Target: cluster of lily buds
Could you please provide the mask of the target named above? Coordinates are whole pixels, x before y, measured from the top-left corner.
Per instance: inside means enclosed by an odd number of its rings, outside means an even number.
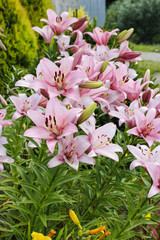
[[[53,37],[57,42],[59,54],[56,63],[46,58],[41,59],[36,70],[36,76],[28,74],[18,81],[15,86],[23,86],[34,90],[35,94],[28,98],[19,96],[10,98],[16,107],[16,112],[13,116],[14,119],[21,116],[27,115],[33,122],[35,126],[27,130],[23,135],[36,139],[38,144],[40,144],[41,139],[45,139],[49,150],[53,155],[56,144],[58,144],[58,154],[49,161],[48,167],[54,167],[65,162],[78,171],[79,162],[90,164],[95,164],[94,156],[102,155],[118,161],[118,157],[117,152],[122,152],[122,148],[116,144],[111,143],[116,131],[116,126],[112,123],[108,123],[96,129],[96,121],[94,113],[96,107],[100,107],[104,113],[108,113],[111,118],[115,117],[119,118],[119,125],[126,124],[129,128],[128,133],[139,136],[145,140],[150,148],[154,142],[160,142],[160,95],[157,89],[153,90],[149,88],[150,80],[150,70],[146,71],[144,78],[138,78],[135,70],[130,68],[130,62],[136,62],[141,60],[139,56],[142,53],[130,50],[128,39],[133,32],[133,29],[126,30],[118,34],[119,28],[110,32],[97,27],[91,32],[87,32],[83,33],[87,25],[87,18],[68,18],[68,12],[63,12],[59,17],[54,11],[50,9],[47,10],[48,20],[42,19],[47,24],[42,30],[35,26],[33,29],[41,34],[48,44]],[[94,47],[84,39],[87,34],[96,42]],[[111,38],[115,39],[115,44],[111,49],[109,43]],[[83,130],[83,135],[77,136],[78,130],[77,125]],[[70,35],[65,35],[66,30],[70,30]],[[40,106],[43,106],[43,111],[40,111]],[[75,37],[71,44],[70,44],[72,37]]]

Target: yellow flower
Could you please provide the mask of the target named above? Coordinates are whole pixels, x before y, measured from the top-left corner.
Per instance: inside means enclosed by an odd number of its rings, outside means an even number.
[[[77,216],[73,210],[70,210],[69,213],[69,215],[73,222],[77,225],[78,225],[78,226],[81,230],[82,228],[80,224],[80,222]]]
[[[100,227],[95,229],[86,231],[86,234],[93,235],[103,231],[106,230],[106,227],[101,225]]]
[[[145,217],[146,220],[150,220],[151,216],[151,214],[149,212]]]
[[[50,237],[46,236],[43,235],[43,234],[35,232],[34,231],[31,235],[33,239],[31,240],[52,240]]]

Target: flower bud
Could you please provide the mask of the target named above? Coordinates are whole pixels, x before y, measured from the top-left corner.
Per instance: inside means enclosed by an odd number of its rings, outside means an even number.
[[[121,41],[127,33],[127,30],[124,30],[116,37],[116,41],[120,43]]]
[[[74,69],[78,63],[79,64],[80,64],[82,57],[83,53],[83,49],[81,48],[74,54],[74,58],[72,66],[72,70],[74,70]]]
[[[0,41],[0,46],[3,50],[7,50],[4,44],[3,44],[1,40]]]
[[[81,230],[78,231],[78,236],[82,236],[83,235],[83,231]]]
[[[8,105],[6,101],[0,93],[0,100],[3,105],[6,106]]]
[[[93,103],[87,107],[87,108],[83,110],[80,116],[77,121],[77,124],[80,124],[87,120],[93,113],[97,105],[95,102]]]
[[[108,65],[108,61],[105,61],[102,66],[100,70],[100,73],[103,73],[107,67]]]
[[[143,83],[149,82],[150,81],[150,69],[146,69],[148,70],[146,71],[143,79]],[[147,90],[149,85],[149,83],[144,87],[144,90]]]
[[[129,38],[132,34],[134,30],[134,28],[130,28],[127,32],[127,30],[122,31],[117,37],[116,39],[118,43],[121,43]]]
[[[82,88],[86,88],[93,89],[98,88],[104,85],[103,84],[102,82],[94,81],[85,81],[87,82],[83,82],[78,86]]]
[[[146,90],[144,93],[143,91],[142,98],[143,103],[147,104],[148,103],[149,103],[151,96],[151,90],[150,89]]]
[[[86,234],[93,235],[94,235],[107,229],[106,228],[106,227],[101,225],[100,227],[92,230],[88,230],[87,229]]]
[[[78,21],[74,23],[72,27],[73,31],[77,30],[83,26],[83,25],[87,20],[87,16],[84,16],[80,18],[79,19]]]
[[[122,59],[127,61],[128,59],[128,61],[135,58],[139,57],[141,54],[141,52],[139,51],[134,51],[132,52],[127,52],[120,56],[119,57],[119,58],[123,58]]]
[[[80,224],[79,220],[77,216],[73,210],[70,210],[69,213],[69,215],[73,222],[77,225],[78,225],[78,226],[81,230],[82,228]]]

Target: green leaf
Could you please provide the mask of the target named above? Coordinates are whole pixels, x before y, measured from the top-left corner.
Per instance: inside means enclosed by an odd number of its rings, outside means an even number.
[[[46,214],[42,213],[40,213],[39,216],[41,220],[45,227],[47,227],[47,221]]]
[[[59,232],[59,233],[56,239],[54,240],[60,240],[64,230],[64,228],[62,228]]]

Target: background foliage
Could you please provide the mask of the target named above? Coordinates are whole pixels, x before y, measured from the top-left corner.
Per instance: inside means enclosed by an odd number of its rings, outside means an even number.
[[[140,42],[147,43],[159,43],[160,41],[160,20],[159,22],[160,16],[160,0],[153,0],[155,1],[145,0],[138,1],[130,0],[119,0],[110,5],[111,6],[107,9],[107,13],[109,16],[108,23],[107,27],[112,29],[113,28],[117,27],[121,30],[128,29],[132,27],[136,30],[133,36],[134,41],[138,43]]]
[[[3,41],[7,49],[7,51],[0,50],[0,69],[1,67],[0,76],[0,85],[1,93],[5,95],[6,89],[4,83],[10,82],[10,88],[12,85],[11,81],[5,76],[11,71],[13,65],[17,67],[25,68],[29,67],[33,64],[33,60],[37,57],[37,50],[41,48],[44,43],[42,44],[38,33],[37,35],[32,29],[32,27],[39,24],[40,18],[45,17],[47,8],[51,6],[50,0],[46,1],[44,0],[39,1],[13,0],[0,0],[0,13],[1,11],[0,18],[1,26],[4,30],[6,37]]]

